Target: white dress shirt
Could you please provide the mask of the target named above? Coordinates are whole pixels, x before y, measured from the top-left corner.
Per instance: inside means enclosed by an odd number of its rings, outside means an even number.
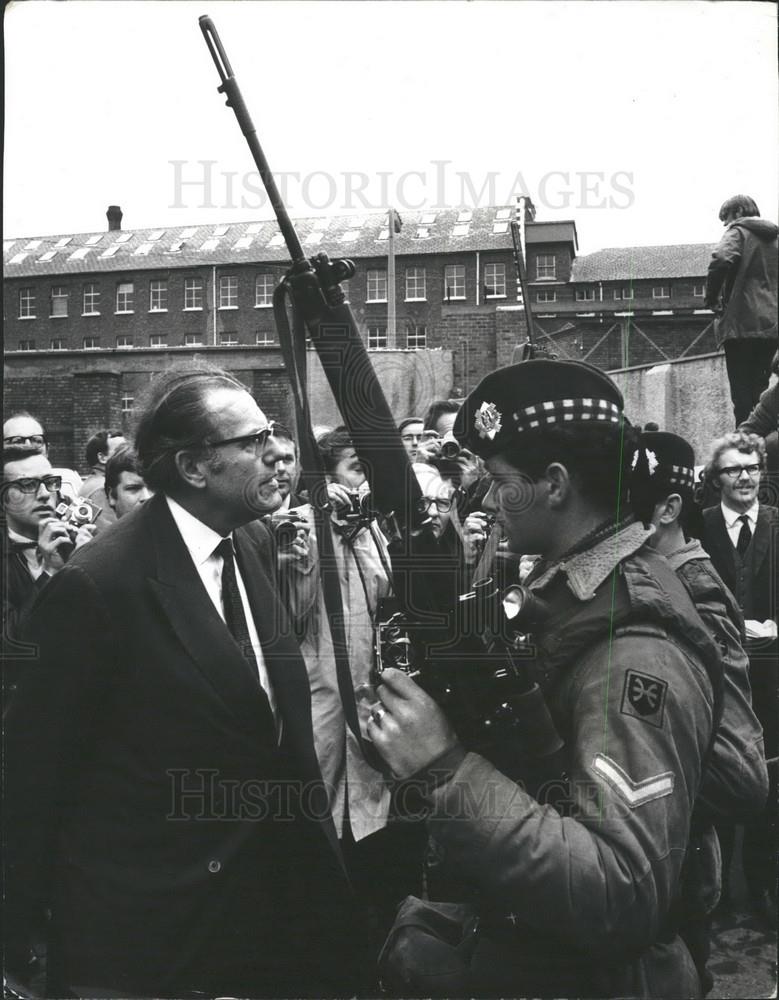
[[[734,548],[737,546],[738,538],[744,522],[739,519],[744,515],[747,515],[749,527],[753,537],[755,532],[759,507],[759,502],[756,500],[748,510],[741,512],[733,510],[721,502],[721,508],[727,531]]]
[[[188,512],[174,500],[166,496],[166,502],[208,595],[221,618],[225,620],[222,598],[222,580],[223,558],[214,551],[223,540],[219,534]],[[278,711],[246,590],[236,558],[235,563],[236,577],[254,655],[257,663],[260,682],[267,695],[278,727],[279,722]]]

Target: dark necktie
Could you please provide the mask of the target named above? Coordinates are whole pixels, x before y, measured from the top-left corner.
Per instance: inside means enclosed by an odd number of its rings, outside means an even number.
[[[737,541],[736,549],[740,557],[743,558],[749,546],[752,536],[752,532],[749,524],[749,520],[747,514],[742,514],[738,519],[742,524]]]
[[[228,538],[222,540],[214,552],[223,558],[222,580],[222,603],[227,626],[252,670],[254,679],[259,683],[259,671],[252,644],[237,580],[232,540]]]

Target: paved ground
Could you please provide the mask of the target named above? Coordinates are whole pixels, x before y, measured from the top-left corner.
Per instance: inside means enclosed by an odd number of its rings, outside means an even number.
[[[747,903],[747,896],[740,865],[735,863],[731,881],[733,904],[732,911],[721,913],[717,912],[713,928],[712,948],[709,968],[715,980],[713,988],[707,997],[725,1000],[740,1000],[744,998],[764,998],[777,996],[777,934],[750,912]],[[740,845],[737,839],[736,858],[740,857]]]

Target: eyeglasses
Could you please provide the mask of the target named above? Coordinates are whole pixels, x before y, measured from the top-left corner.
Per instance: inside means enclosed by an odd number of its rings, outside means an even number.
[[[245,435],[213,442],[206,442],[208,447],[219,447],[234,444],[238,444],[245,445],[249,443],[253,443],[255,448],[255,454],[259,455],[273,432],[273,422],[270,422],[267,426],[260,431]]]
[[[749,464],[751,465],[725,467],[718,470],[717,475],[723,475],[732,480],[736,480],[740,477],[742,473],[746,473],[750,478],[758,478],[762,467],[758,464]]]
[[[4,445],[19,446],[27,444],[37,447],[43,447],[46,443],[46,436],[40,434],[24,436],[18,435],[4,438]]]
[[[418,441],[422,439],[422,434],[401,434],[401,440],[405,442]]]
[[[428,513],[432,505],[436,506],[438,512],[443,513],[449,512],[453,504],[453,498],[442,498],[444,497],[435,498],[421,497],[417,503],[417,510],[422,513]]]
[[[15,489],[22,493],[29,494],[33,494],[37,493],[42,483],[49,492],[53,493],[59,491],[62,485],[62,476],[56,475],[50,475],[42,477],[27,477],[14,480],[3,483],[4,490]]]

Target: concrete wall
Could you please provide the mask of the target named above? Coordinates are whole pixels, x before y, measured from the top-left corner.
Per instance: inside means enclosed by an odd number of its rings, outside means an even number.
[[[654,420],[662,429],[677,433],[688,440],[695,449],[697,463],[702,464],[706,459],[710,444],[717,437],[733,429],[735,425],[723,353],[717,353],[679,360],[661,365],[637,367],[608,372],[622,390],[625,400],[625,411],[632,423],[641,425]]]

